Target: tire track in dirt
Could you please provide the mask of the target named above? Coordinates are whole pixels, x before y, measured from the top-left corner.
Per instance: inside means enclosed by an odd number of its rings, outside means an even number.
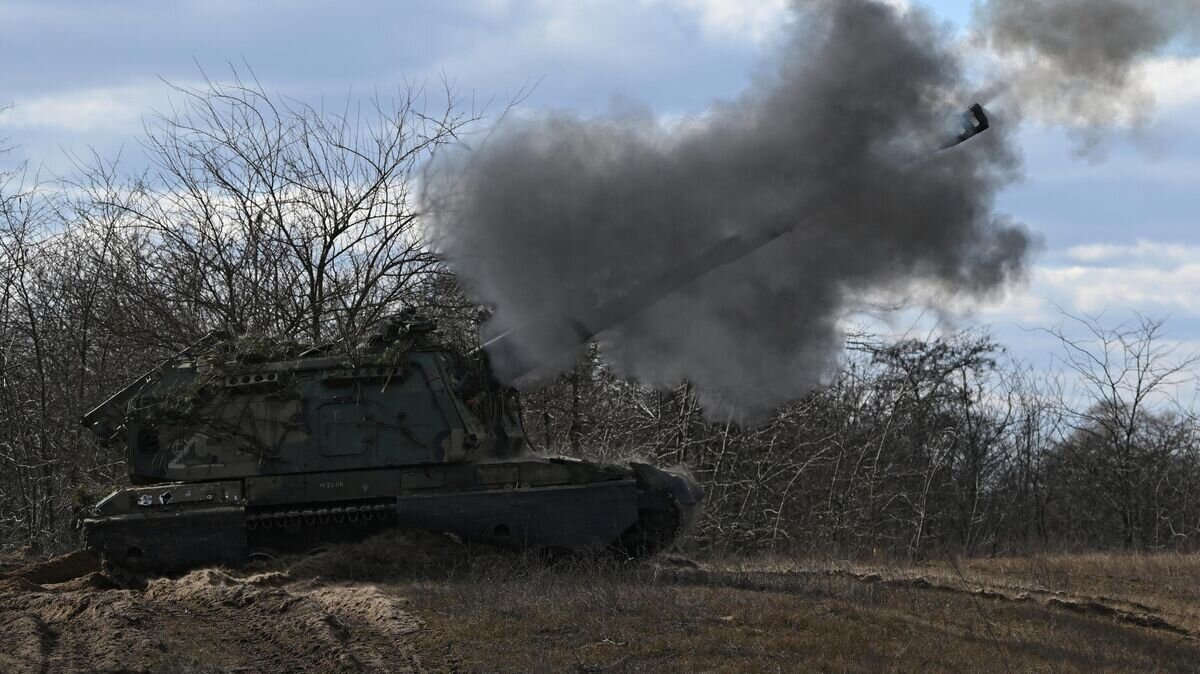
[[[198,570],[176,579],[149,579],[141,589],[117,589],[107,577],[95,572],[79,575],[81,564],[54,562],[0,575],[0,671],[15,673],[116,671],[137,672],[165,671],[356,672],[421,672],[413,635],[424,627],[399,599],[390,597],[373,585],[321,585],[291,582],[284,572],[238,577],[217,569]]]
[[[936,582],[924,576],[904,576],[889,578],[873,572],[857,572],[843,569],[771,571],[725,571],[700,568],[662,568],[659,573],[664,580],[689,585],[714,585],[756,591],[802,594],[815,593],[808,582],[817,578],[838,578],[864,584],[901,589],[916,589],[950,593],[1009,603],[1034,602],[1046,608],[1064,610],[1089,616],[1108,618],[1128,625],[1167,632],[1192,640],[1200,639],[1200,635],[1167,619],[1148,606],[1101,597],[1075,596],[1060,592],[1027,589],[1015,594],[984,587],[973,588],[965,586]]]

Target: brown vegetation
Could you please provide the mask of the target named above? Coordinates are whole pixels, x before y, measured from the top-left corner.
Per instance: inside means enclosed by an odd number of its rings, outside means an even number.
[[[54,574],[37,564],[0,581],[0,627],[8,637],[0,648],[3,671],[456,671],[460,672],[811,671],[1192,671],[1200,653],[1200,606],[1194,590],[1200,580],[1200,559],[1190,555],[1119,554],[901,563],[863,563],[771,557],[689,560],[671,555],[646,563],[569,559],[549,560],[459,546],[438,537],[392,533],[311,556],[240,570],[201,570],[176,579],[153,579],[131,589],[116,589],[95,574],[64,581],[63,563]],[[25,579],[40,572],[43,584]]]
[[[1195,603],[1160,602],[1161,596],[1141,596],[1133,614],[1110,606],[1110,600],[1046,585],[1042,599],[1018,589],[1032,580],[993,568],[988,576],[957,575],[952,564],[860,566],[846,563],[742,561],[705,562],[697,568],[657,565],[619,569],[575,568],[489,568],[404,590],[430,628],[417,636],[424,649],[443,649],[464,671],[718,671],[741,672],[794,671],[1190,671],[1200,650],[1196,644]],[[1157,582],[1137,557],[1112,556],[1113,586]],[[1200,563],[1178,557],[1194,576]],[[1059,565],[1071,567],[1071,558],[1057,558]]]

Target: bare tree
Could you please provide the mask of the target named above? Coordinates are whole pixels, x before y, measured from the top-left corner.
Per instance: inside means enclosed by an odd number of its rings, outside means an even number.
[[[1070,377],[1057,394],[1060,409],[1072,432],[1059,446],[1059,479],[1087,491],[1101,508],[1081,508],[1071,512],[1078,519],[1114,517],[1124,547],[1145,546],[1147,533],[1154,528],[1153,496],[1177,454],[1189,446],[1178,434],[1163,429],[1171,424],[1171,416],[1192,416],[1176,402],[1179,388],[1194,379],[1193,369],[1200,359],[1200,354],[1182,351],[1163,337],[1164,320],[1137,315],[1114,327],[1105,327],[1098,317],[1065,315],[1064,323],[1047,330],[1062,345],[1061,360]],[[1074,504],[1085,505],[1092,499],[1074,499]]]
[[[281,335],[315,342],[353,335],[408,299],[422,296],[418,288],[443,272],[421,236],[414,194],[415,171],[479,114],[459,111],[455,93],[448,84],[434,97],[416,85],[400,90],[394,98],[360,103],[349,100],[341,110],[333,111],[267,93],[257,81],[243,79],[235,69],[229,82],[206,80],[200,88],[174,87],[175,107],[147,123],[145,146],[154,167],[138,180],[122,182],[111,164],[93,163],[78,184],[93,208],[121,215],[117,222],[131,256],[121,271],[143,305],[157,308],[159,320],[173,319],[170,334],[189,335],[210,328]]]
[[[54,345],[46,339],[54,308],[52,284],[44,262],[47,208],[36,180],[29,178],[24,163],[0,174],[0,339],[4,349],[0,356],[0,466],[7,476],[0,499],[0,527],[19,529],[25,542],[34,544],[43,530],[54,530],[56,511],[51,504],[58,487],[54,433],[50,418],[52,409]]]

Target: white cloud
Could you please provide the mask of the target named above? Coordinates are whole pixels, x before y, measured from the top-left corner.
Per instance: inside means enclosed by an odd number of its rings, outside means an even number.
[[[1136,311],[1146,314],[1200,317],[1200,246],[1166,242],[1140,241],[1130,245],[1099,243],[1076,246],[1060,252],[1057,258],[1063,262],[1036,265],[1030,269],[1025,283],[1013,285],[989,297],[981,298],[947,294],[939,286],[917,283],[900,290],[894,288],[878,291],[864,300],[867,307],[907,306],[914,307],[894,315],[898,321],[918,314],[923,319],[916,324],[927,326],[941,321],[955,326],[960,320],[981,321],[995,325],[1046,326],[1060,319],[1059,308],[1073,314]],[[853,318],[860,323],[865,315],[883,325],[889,312],[880,312],[881,319],[867,311]]]
[[[790,3],[786,0],[757,0],[753,3],[740,0],[641,0],[647,5],[668,4],[695,15],[701,28],[708,37],[719,39],[729,39],[757,43],[761,43],[771,38],[788,19]]]
[[[1160,107],[1165,110],[1177,109],[1200,104],[1200,57],[1174,57],[1153,59],[1142,67],[1141,76]]]
[[[707,36],[714,39],[742,41],[757,44],[767,42],[778,34],[779,30],[791,19],[793,0],[680,0],[640,0],[643,5],[668,5],[695,15],[701,28]],[[911,0],[879,0],[905,13],[912,7]]]
[[[1065,264],[1044,264],[1033,267],[1026,286],[1009,289],[1003,298],[980,306],[974,313],[998,321],[1010,321],[1028,325],[1045,324],[1057,313],[1055,305],[1073,313],[1084,312],[1094,314],[1111,310],[1120,311],[1131,310],[1152,314],[1171,314],[1181,316],[1200,316],[1200,246],[1165,242],[1139,241],[1131,245],[1098,243],[1077,246],[1065,250]]]
[[[1035,269],[1028,284],[1011,287],[1004,290],[998,296],[982,302],[980,306],[969,312],[989,321],[1008,321],[1023,324],[1036,325],[1046,322],[1050,316],[1052,307],[1038,292],[1037,278],[1040,270]]]
[[[1097,312],[1112,308],[1129,309],[1152,313],[1165,311],[1200,316],[1200,260],[1190,263],[1159,266],[1076,266],[1039,269],[1039,284],[1053,295],[1067,298],[1071,307],[1086,312]]]
[[[69,91],[26,98],[15,97],[13,108],[0,117],[0,126],[19,128],[51,127],[73,132],[129,132],[140,127],[142,117],[167,101],[167,87],[160,82]]]
[[[1099,243],[1074,246],[1066,251],[1067,257],[1074,261],[1086,264],[1110,263],[1119,266],[1147,266],[1160,268],[1171,265],[1181,265],[1200,261],[1200,246],[1186,244],[1157,242],[1141,240],[1131,245],[1123,245]]]

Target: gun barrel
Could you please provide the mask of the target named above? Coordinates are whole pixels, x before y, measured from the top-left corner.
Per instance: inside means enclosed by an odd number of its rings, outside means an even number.
[[[961,130],[957,137],[948,140],[946,144],[939,149],[943,150],[956,146],[982,133],[990,128],[990,121],[982,105],[978,103],[974,103],[965,110],[960,116]]]

